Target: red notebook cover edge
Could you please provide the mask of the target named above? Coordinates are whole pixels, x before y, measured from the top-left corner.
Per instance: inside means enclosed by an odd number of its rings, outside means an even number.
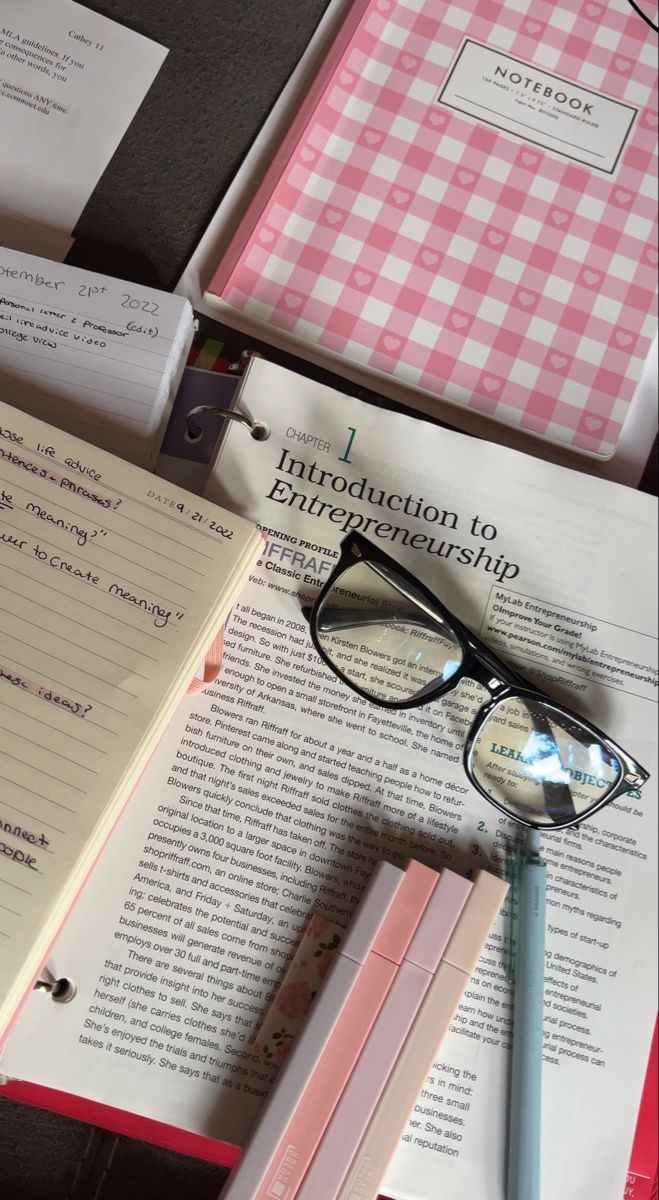
[[[658,1098],[659,1078],[659,1021],[655,1026],[650,1051],[648,1063],[630,1159],[627,1187],[625,1193],[629,1200],[653,1200],[657,1197],[659,1170],[659,1102]]]
[[[10,1079],[0,1090],[0,1096],[66,1116],[141,1141],[229,1168],[235,1166],[240,1156],[240,1149],[230,1144],[92,1100],[37,1084]]]

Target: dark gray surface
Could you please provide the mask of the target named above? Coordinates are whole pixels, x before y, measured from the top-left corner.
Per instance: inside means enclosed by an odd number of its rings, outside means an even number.
[[[68,257],[69,262],[154,286],[173,287],[264,119],[308,43],[328,0],[96,0],[85,5],[170,48],[163,66],[75,229],[76,243]]]
[[[76,242],[67,262],[152,286],[173,288],[220,199],[264,119],[308,43],[326,5],[326,0],[97,0],[87,6],[169,47],[170,54],[75,229]],[[0,1103],[0,1200],[171,1200],[215,1200],[227,1173],[218,1168],[3,1099]]]
[[[180,1200],[216,1200],[228,1173],[219,1167],[83,1124],[70,1119],[0,1098],[0,1197],[4,1200]]]

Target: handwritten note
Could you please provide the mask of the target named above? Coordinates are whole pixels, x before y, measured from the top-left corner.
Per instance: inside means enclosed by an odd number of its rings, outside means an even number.
[[[167,719],[254,560],[262,541],[251,524],[0,403],[0,1035],[4,1004],[9,1011],[36,968],[117,813],[117,805],[128,796]]]
[[[21,230],[4,223],[5,217],[19,217],[62,234],[70,234],[91,193],[144,98],[166,56],[168,50],[71,0],[2,0],[0,23],[0,240],[21,249],[33,249],[17,238]]]
[[[20,408],[141,466],[153,467],[193,332],[193,312],[186,299],[0,247],[0,388],[3,399]]]

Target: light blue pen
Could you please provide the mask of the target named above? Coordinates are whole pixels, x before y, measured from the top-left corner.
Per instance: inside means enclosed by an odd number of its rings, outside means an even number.
[[[514,1019],[507,1180],[507,1200],[540,1200],[541,1093],[542,1083],[546,906],[546,864],[540,857],[540,835],[538,829],[528,828],[525,849],[517,868],[517,908],[514,956]]]

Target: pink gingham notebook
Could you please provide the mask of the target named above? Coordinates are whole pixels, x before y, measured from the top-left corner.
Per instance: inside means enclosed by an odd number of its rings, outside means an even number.
[[[656,327],[657,36],[625,0],[355,0],[340,34],[209,286],[206,298],[229,318],[231,310],[303,349],[307,345],[393,378],[414,395],[438,396],[534,434],[604,458],[612,455]],[[644,0],[646,11],[655,16],[657,5]]]

